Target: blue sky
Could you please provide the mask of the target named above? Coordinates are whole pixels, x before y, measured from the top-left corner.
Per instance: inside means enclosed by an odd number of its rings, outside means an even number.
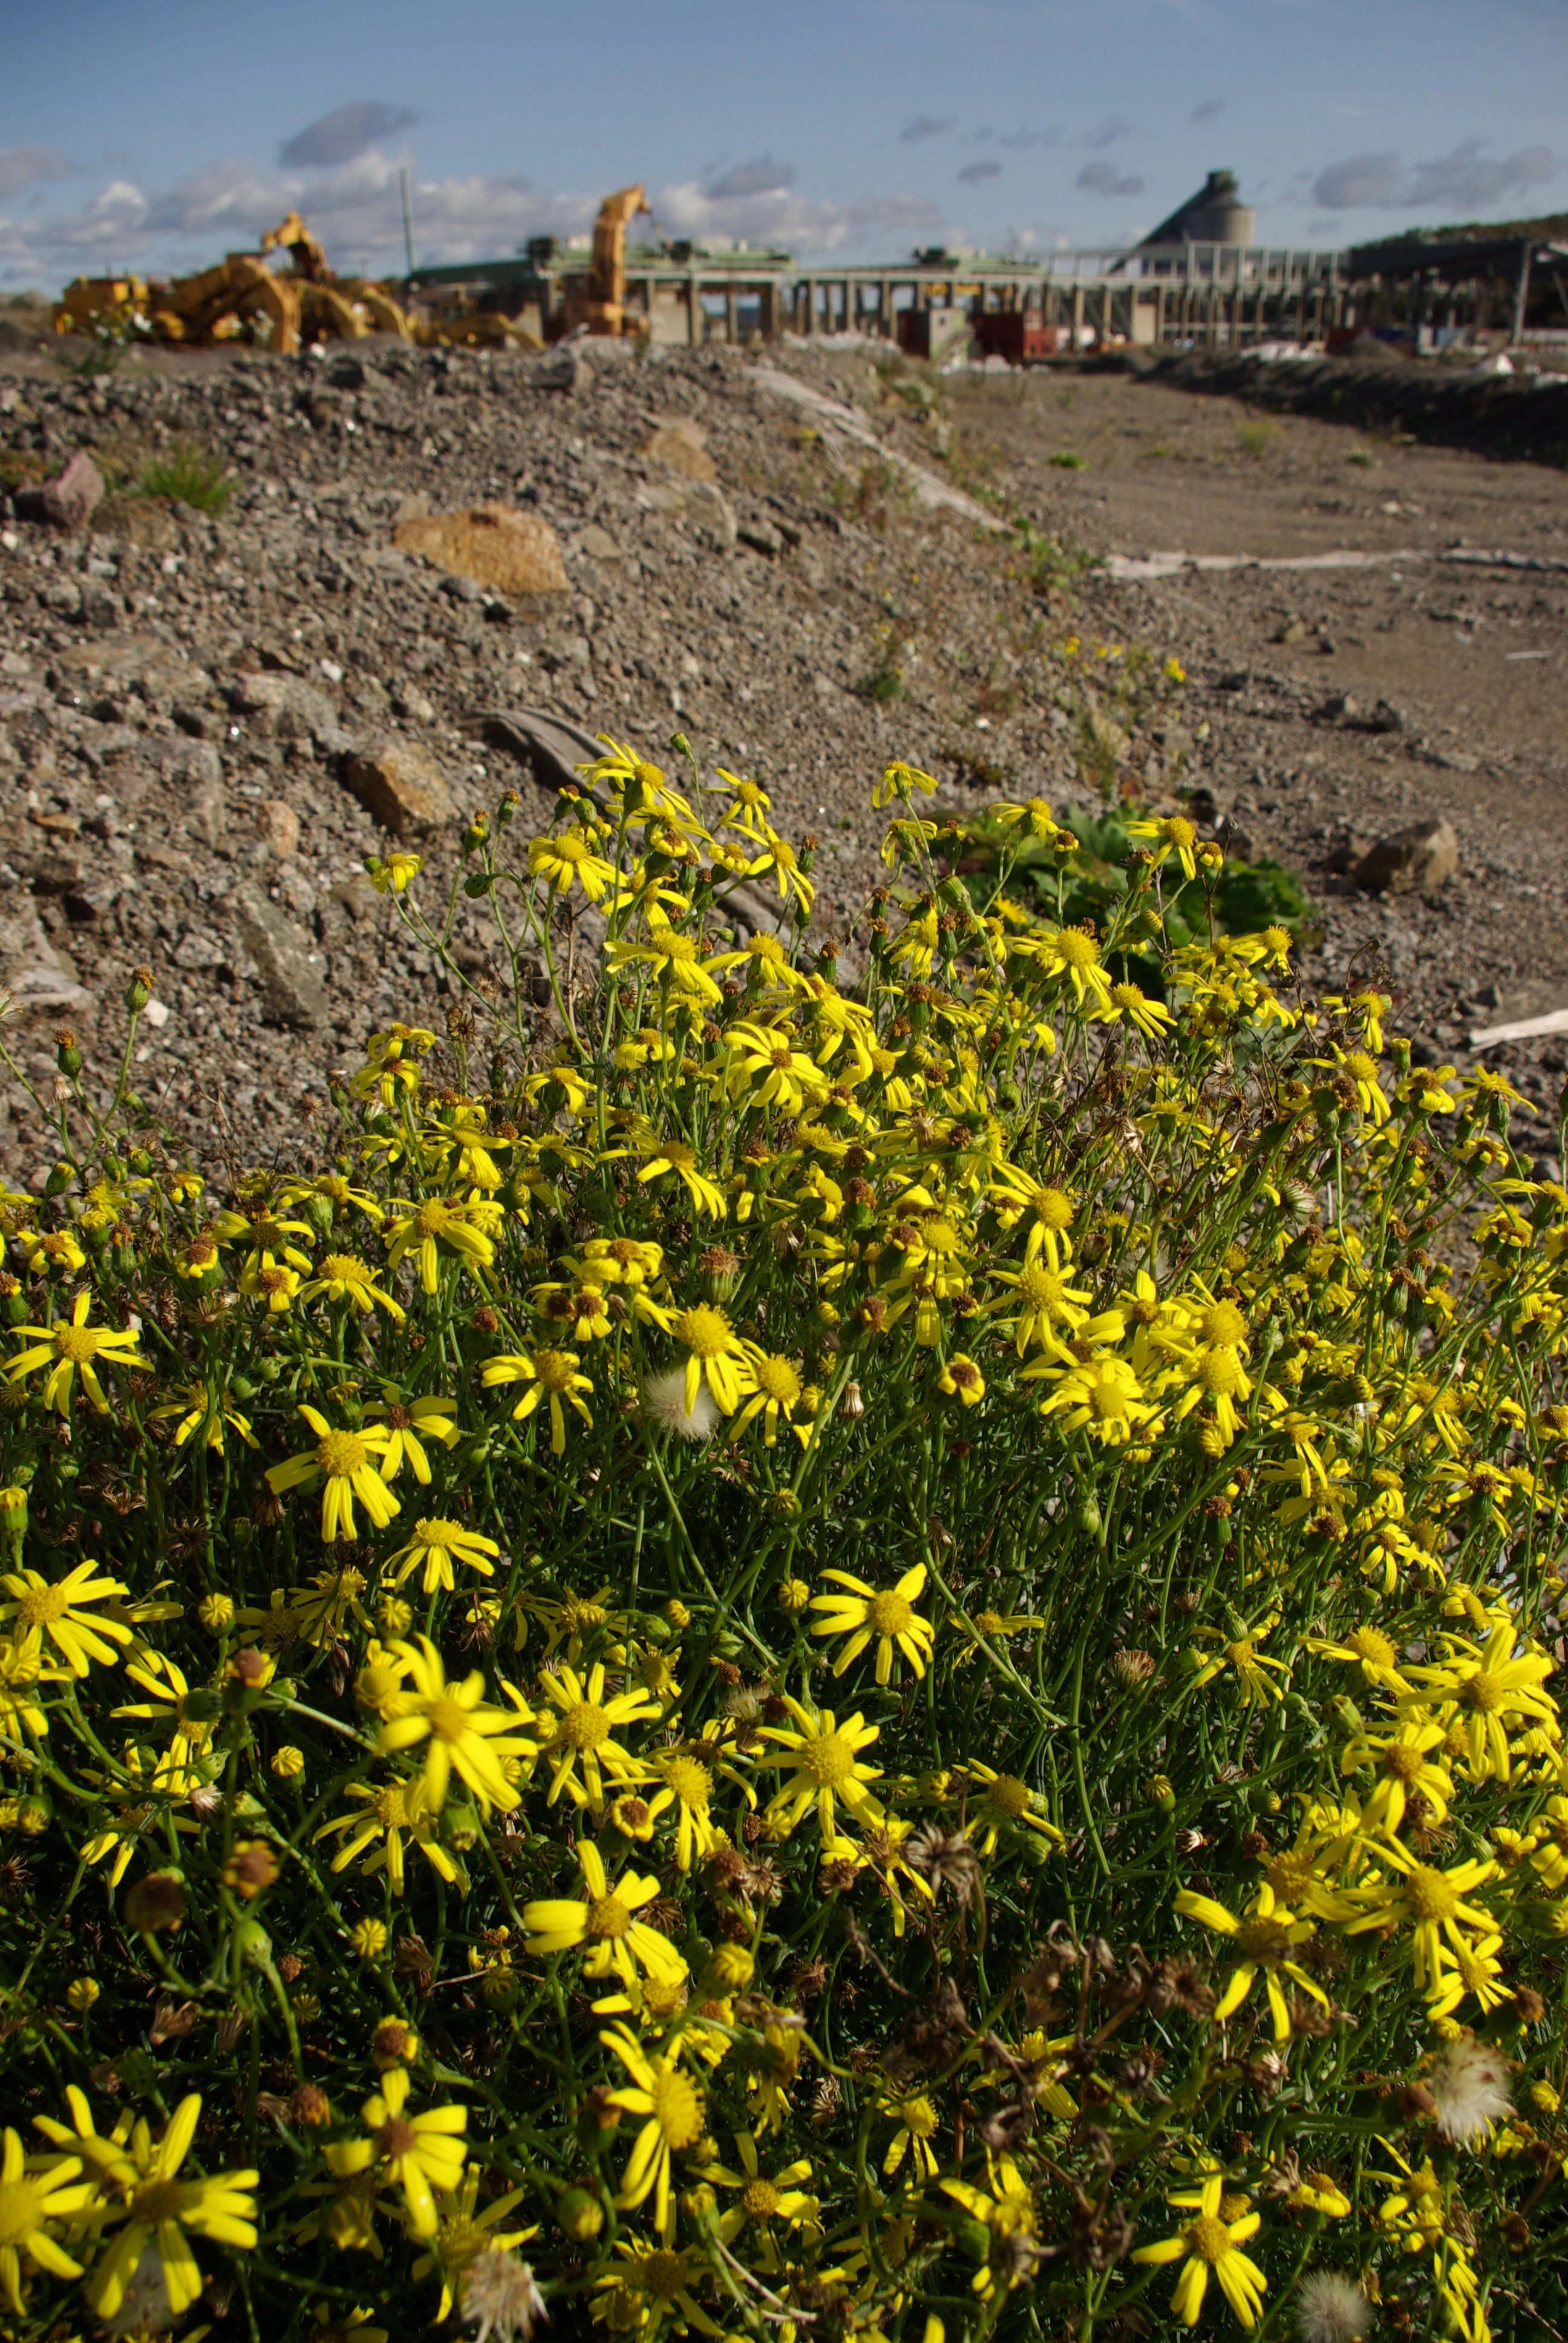
[[[661,233],[781,242],[800,255],[884,257],[942,239],[1026,250],[1132,241],[1221,165],[1235,169],[1268,242],[1354,241],[1412,223],[1568,210],[1568,6],[1563,0],[661,0],[542,6],[530,0],[0,0],[0,286],[55,287],[77,271],[197,266],[254,238],[295,203],[343,268],[400,263],[399,168],[411,167],[421,261],[506,253],[535,232],[581,233],[607,189],[642,179]]]

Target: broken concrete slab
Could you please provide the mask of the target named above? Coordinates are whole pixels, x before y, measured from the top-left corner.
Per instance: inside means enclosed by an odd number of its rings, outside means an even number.
[[[863,415],[776,367],[757,366],[751,378],[760,389],[809,413],[826,430],[871,449],[909,479],[918,502],[923,508],[948,510],[991,532],[1004,531],[1010,525],[970,497],[887,446]]]
[[[389,735],[366,749],[348,754],[343,769],[347,785],[379,824],[398,838],[416,837],[456,823],[460,817],[444,771],[419,742]]]
[[[446,514],[411,515],[395,524],[394,543],[400,551],[417,554],[453,575],[508,596],[563,595],[571,589],[556,530],[540,517],[501,503],[488,502]]]
[[[1412,825],[1375,843],[1356,865],[1352,874],[1356,885],[1370,892],[1413,893],[1436,890],[1457,872],[1461,860],[1458,836],[1445,818],[1436,817]]]
[[[686,494],[684,520],[699,541],[720,552],[727,553],[734,549],[738,535],[738,520],[723,492],[711,483],[699,480],[691,483]]]
[[[253,961],[270,1011],[283,1023],[307,1030],[321,1026],[327,1020],[327,1001],[317,959],[307,935],[282,914],[260,888],[251,883],[237,889],[229,900],[242,942]]]

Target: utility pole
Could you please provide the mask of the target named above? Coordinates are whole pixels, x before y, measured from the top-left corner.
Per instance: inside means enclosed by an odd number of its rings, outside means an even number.
[[[400,179],[403,221],[407,276],[411,277],[415,272],[416,263],[413,236],[410,176],[408,168],[406,165],[400,168]]]

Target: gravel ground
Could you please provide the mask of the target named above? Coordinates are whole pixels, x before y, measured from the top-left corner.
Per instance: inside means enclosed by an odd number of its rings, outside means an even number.
[[[1171,736],[1130,739],[1123,779],[1157,799],[1178,779],[1207,813],[1303,872],[1322,915],[1317,979],[1384,976],[1425,1050],[1453,1059],[1471,1026],[1568,993],[1562,632],[1568,578],[1462,568],[1432,558],[1457,540],[1560,558],[1568,550],[1568,481],[1553,470],[1384,442],[1301,417],[1256,428],[1236,403],[1106,375],[886,380],[869,351],[789,348],[768,361],[858,407],[878,444],[1098,552],[1297,555],[1349,547],[1423,556],[1363,571],[1201,573],[1139,585],[1089,572],[1071,603],[1036,593],[1010,536],[920,504],[887,458],[776,396],[737,351],[489,357],[367,346],[320,362],[156,353],[92,384],[27,358],[0,375],[0,443],[12,474],[92,447],[114,478],[180,439],[221,454],[240,483],[221,523],[116,491],[75,536],[13,519],[0,532],[0,970],[25,1003],[9,1039],[35,1081],[53,1081],[55,1028],[68,1021],[93,1061],[119,1046],[128,972],[150,965],[162,1021],[144,1029],[136,1079],[184,1150],[217,1169],[309,1144],[305,1110],[377,1022],[397,1014],[442,1027],[444,983],[358,874],[387,838],[349,785],[356,757],[399,746],[446,780],[449,818],[417,842],[444,879],[466,815],[515,783],[545,812],[526,767],[484,743],[474,711],[528,703],[657,753],[678,726],[707,761],[752,772],[771,789],[780,827],[819,836],[818,926],[841,930],[879,870],[868,788],[891,755],[926,764],[957,809],[996,789],[1062,799],[1077,789],[1053,650],[1067,633],[1181,657],[1193,751],[1178,773]],[[490,603],[391,543],[399,513],[418,498],[438,511],[501,499],[553,524],[571,590]],[[1339,875],[1357,844],[1437,813],[1460,832],[1462,870],[1438,896],[1370,900]],[[50,1158],[35,1110],[18,1090],[0,1096],[0,1169],[35,1180]],[[674,419],[703,438],[720,495],[698,496],[647,444]],[[465,905],[458,934],[466,968],[495,968],[499,941],[482,906]],[[1538,1096],[1555,1095],[1560,1043],[1507,1053]],[[1398,709],[1395,733],[1321,712],[1344,693]],[[898,670],[899,696],[881,705],[870,686]]]

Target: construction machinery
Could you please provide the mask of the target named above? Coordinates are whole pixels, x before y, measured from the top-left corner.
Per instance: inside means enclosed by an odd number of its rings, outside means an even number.
[[[54,309],[56,333],[85,332],[127,340],[145,337],[173,345],[201,347],[235,340],[263,340],[275,354],[295,355],[305,340],[351,339],[379,331],[408,341],[417,337],[409,320],[384,287],[361,278],[338,277],[328,266],[324,249],[295,211],[262,238],[260,251],[229,253],[221,263],[192,276],[152,284],[136,277],[75,280]],[[264,256],[280,248],[290,256],[286,272],[270,268]]]
[[[594,234],[592,265],[583,289],[568,297],[566,327],[586,327],[590,335],[618,337],[628,330],[625,308],[626,280],[625,254],[628,227],[637,214],[649,210],[644,187],[640,184],[608,196],[600,206]]]

